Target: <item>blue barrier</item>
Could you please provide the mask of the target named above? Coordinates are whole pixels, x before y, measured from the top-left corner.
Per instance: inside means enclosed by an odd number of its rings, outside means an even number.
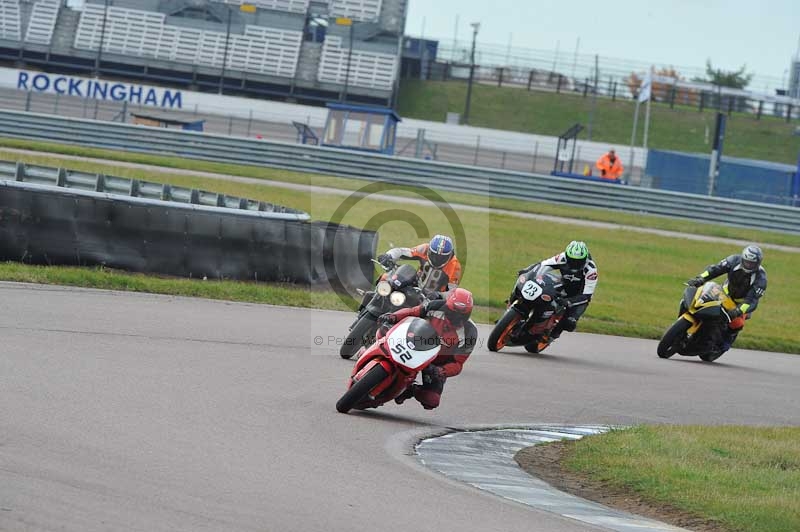
[[[723,157],[719,166],[719,173],[716,180],[714,195],[720,197],[787,205],[797,205],[797,169],[789,165],[744,159]],[[650,180],[652,188],[705,195],[709,193],[709,174],[710,157],[702,154],[689,154],[658,150],[650,150],[645,171],[646,179]]]

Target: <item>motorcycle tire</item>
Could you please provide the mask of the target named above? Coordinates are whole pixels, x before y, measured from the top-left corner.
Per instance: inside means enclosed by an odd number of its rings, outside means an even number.
[[[364,376],[350,387],[336,403],[336,410],[341,413],[346,413],[353,408],[366,397],[370,390],[371,390],[385,379],[388,375],[386,371],[380,364],[376,364],[373,368],[368,371]]]
[[[371,314],[367,313],[361,317],[351,330],[340,348],[340,356],[345,359],[349,359],[358,352],[361,347],[365,345],[364,338],[367,336],[373,336],[377,329],[378,325]]]
[[[691,327],[691,323],[683,318],[679,318],[664,334],[659,343],[657,349],[657,353],[660,358],[667,359],[674,355],[677,351],[678,347],[685,337],[687,330]]]
[[[706,352],[707,353],[701,353],[699,354],[699,358],[705,362],[712,362],[719,358],[724,353],[718,352],[714,352],[710,353]]]
[[[492,352],[496,352],[505,347],[507,338],[512,328],[518,323],[521,318],[518,312],[517,312],[510,307],[503,316],[496,323],[489,336],[487,344],[488,349]]]

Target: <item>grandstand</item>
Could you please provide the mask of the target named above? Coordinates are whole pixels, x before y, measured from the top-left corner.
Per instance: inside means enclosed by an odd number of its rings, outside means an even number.
[[[332,101],[391,105],[398,81],[407,0],[87,0],[79,10],[67,6],[63,0],[0,0],[0,62],[18,67],[39,69],[51,72],[130,79],[216,93],[221,87],[225,94],[270,97],[308,103]],[[342,24],[342,18],[353,20],[351,25]]]

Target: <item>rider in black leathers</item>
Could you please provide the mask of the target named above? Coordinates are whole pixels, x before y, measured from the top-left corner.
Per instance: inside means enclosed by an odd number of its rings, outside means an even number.
[[[723,259],[717,264],[709,266],[704,272],[686,282],[690,286],[697,287],[725,273],[728,277],[723,286],[724,291],[738,304],[736,308],[727,312],[731,320],[729,327],[725,329],[722,340],[722,352],[727,351],[731,346],[744,326],[745,320],[750,319],[767,287],[767,277],[765,269],[761,265],[763,258],[763,252],[758,246],[749,245],[743,249],[741,254],[732,255]]]
[[[569,305],[563,318],[550,333],[550,340],[557,339],[564,330],[572,332],[576,329],[577,323],[588,307],[597,284],[598,278],[598,272],[597,267],[585,243],[581,241],[573,241],[567,246],[565,251],[539,263],[533,264],[524,269],[519,270],[518,274],[524,274],[538,266],[547,266],[560,271],[565,295],[564,301]]]

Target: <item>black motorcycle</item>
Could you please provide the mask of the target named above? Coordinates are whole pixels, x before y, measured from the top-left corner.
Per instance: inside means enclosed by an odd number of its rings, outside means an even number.
[[[356,319],[350,327],[349,332],[340,349],[340,357],[349,359],[358,352],[361,347],[370,345],[374,342],[376,333],[379,327],[378,318],[383,314],[403,308],[417,306],[425,300],[425,295],[422,289],[418,287],[417,270],[412,266],[407,264],[399,265],[392,264],[384,265],[372,260],[383,268],[385,273],[380,276],[373,291],[362,293],[362,302]]]
[[[528,352],[538,353],[550,345],[551,341],[549,334],[563,317],[567,307],[563,301],[562,281],[560,272],[547,266],[538,266],[529,272],[520,275],[517,280],[505,314],[497,321],[488,339],[488,349],[494,353],[507,346],[516,346],[523,345]]]

